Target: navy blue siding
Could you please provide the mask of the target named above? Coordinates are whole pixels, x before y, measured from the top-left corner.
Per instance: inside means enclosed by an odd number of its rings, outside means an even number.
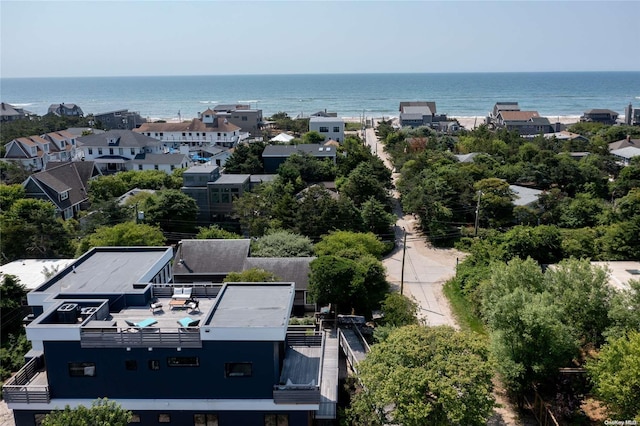
[[[202,348],[162,349],[132,348],[129,352],[125,348],[103,349],[82,349],[79,342],[45,342],[45,360],[52,398],[96,398],[100,397],[119,398],[272,398],[273,385],[279,383],[280,342],[204,342]],[[253,377],[226,378],[224,367],[227,362],[253,362]],[[68,362],[94,362],[97,374],[93,377],[69,377]],[[168,367],[167,357],[199,357],[199,367]],[[124,368],[127,360],[137,360],[137,370],[131,371]],[[159,360],[159,370],[151,370],[148,365],[151,360]]]
[[[277,173],[277,170],[279,166],[287,160],[287,157],[265,157],[267,158],[263,158],[264,166],[265,173],[269,174],[273,174]]]
[[[209,413],[218,415],[219,426],[264,426],[264,417],[266,413],[262,412],[246,411],[237,412],[225,411],[214,412],[194,411],[131,411],[139,415],[141,422],[134,424],[139,426],[164,425],[171,424],[175,425],[186,426],[194,425],[194,414],[204,414]],[[288,412],[284,411],[273,412],[276,413],[289,415],[289,426],[307,426],[311,424],[309,412],[305,411]],[[16,426],[35,426],[34,415],[44,413],[41,411],[14,411]],[[170,414],[171,418],[171,423],[158,423],[158,414]]]

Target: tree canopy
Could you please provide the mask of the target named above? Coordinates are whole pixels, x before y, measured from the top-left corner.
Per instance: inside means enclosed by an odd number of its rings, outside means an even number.
[[[274,282],[280,280],[274,273],[258,268],[251,268],[240,272],[232,272],[228,274],[224,281],[227,282]]]
[[[372,425],[401,424],[406,426],[441,425],[485,425],[494,405],[492,394],[492,379],[493,373],[486,345],[478,337],[466,332],[458,332],[449,327],[427,327],[411,325],[391,331],[386,340],[373,346],[366,359],[360,364],[358,377],[362,383],[362,388],[356,394],[347,413],[353,425]]]
[[[251,247],[251,253],[253,257],[308,257],[313,255],[313,245],[311,241],[308,237],[300,235],[284,230],[272,231],[252,242]]]
[[[127,426],[132,419],[133,415],[130,411],[123,409],[120,405],[113,401],[104,398],[93,401],[91,407],[80,405],[73,409],[67,405],[64,410],[56,410],[46,415],[42,422],[42,426]]]
[[[92,247],[107,246],[161,246],[165,244],[165,239],[161,230],[157,227],[145,224],[137,224],[134,222],[125,222],[112,226],[106,226],[98,228],[94,233],[90,234],[83,239],[79,245],[77,255],[81,255]]]

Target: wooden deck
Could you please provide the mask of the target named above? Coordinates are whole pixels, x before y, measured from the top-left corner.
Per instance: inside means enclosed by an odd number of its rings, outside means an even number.
[[[323,373],[320,385],[321,391],[321,397],[320,406],[316,414],[317,419],[336,419],[336,408],[338,396],[338,378],[339,366],[338,362],[339,356],[339,342],[336,330],[324,331],[326,332],[322,370]]]
[[[310,384],[313,380],[313,384],[317,385],[319,368],[320,368],[321,347],[288,347],[280,379],[280,384],[285,384],[289,381],[294,384]]]

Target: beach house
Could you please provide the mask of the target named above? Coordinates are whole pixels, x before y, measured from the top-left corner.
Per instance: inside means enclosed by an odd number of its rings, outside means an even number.
[[[81,108],[77,105],[72,103],[70,104],[60,103],[62,104],[51,104],[48,109],[48,113],[63,117],[82,117],[84,114]]]
[[[35,173],[28,177],[22,185],[25,190],[25,197],[50,201],[56,208],[56,213],[64,220],[76,217],[79,212],[87,208],[89,203],[89,198],[87,189],[89,181],[101,174],[95,163],[90,161],[80,162],[66,162],[49,162],[46,166],[46,170]]]
[[[611,125],[615,124],[618,117],[618,113],[614,111],[607,109],[591,109],[584,112],[584,113],[580,118],[580,122],[596,122],[604,124]]]
[[[26,328],[27,339],[33,344],[23,368],[3,385],[3,399],[14,412],[16,426],[36,426],[51,410],[90,404],[97,398],[107,397],[133,413],[132,423],[143,425],[166,423],[181,425],[275,425],[308,426],[318,419],[335,418],[338,369],[338,339],[329,331],[290,332],[288,324],[295,296],[295,287],[293,282],[253,283],[225,283],[214,297],[201,286],[171,283],[174,254],[170,247],[103,247],[92,249],[27,295],[27,301],[34,314]]]
[[[139,128],[135,129],[134,132],[160,141],[167,146],[174,148],[178,148],[182,145],[188,146],[191,151],[197,151],[199,147],[208,146],[217,146],[229,148],[235,147],[239,142],[249,137],[248,132],[242,132],[240,127],[231,123],[227,119],[217,117],[213,110],[209,109],[201,114],[199,118],[195,118],[189,121],[174,123],[162,123],[158,122],[142,124]]]
[[[333,140],[340,143],[344,141],[344,130],[345,126],[344,122],[341,118],[333,117],[324,117],[317,116],[309,118],[309,130],[318,132],[323,136],[325,141]]]

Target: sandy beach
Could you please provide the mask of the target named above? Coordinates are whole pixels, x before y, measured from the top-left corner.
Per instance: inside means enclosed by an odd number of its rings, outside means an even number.
[[[456,119],[466,130],[471,130],[484,124],[486,117],[482,116],[450,116],[449,119]],[[558,122],[566,125],[570,125],[579,122],[579,115],[573,115],[569,116],[546,116],[552,124]],[[360,122],[362,118],[360,117],[340,117],[346,122]],[[397,117],[384,117],[387,119],[392,119],[397,120]],[[371,117],[366,117],[367,119],[371,119]]]

